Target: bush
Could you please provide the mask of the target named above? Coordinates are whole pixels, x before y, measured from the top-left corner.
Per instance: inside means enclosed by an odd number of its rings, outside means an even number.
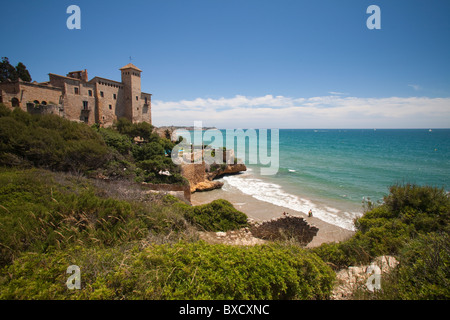
[[[247,226],[247,216],[243,213],[235,209],[231,203],[223,199],[219,199],[207,204],[192,207],[185,215],[186,219],[203,230],[208,231],[222,231],[235,230]]]
[[[150,124],[144,123],[133,124],[128,119],[120,119],[116,125],[118,130],[101,128],[97,126],[90,127],[84,124],[70,121],[54,115],[31,115],[17,108],[12,111],[0,104],[0,166],[17,167],[25,168],[34,166],[59,171],[68,171],[91,176],[103,175],[111,179],[134,179],[141,182],[180,184],[187,184],[186,180],[180,175],[180,168],[174,164],[169,156],[174,145],[170,140],[160,138],[157,134],[152,132],[153,128]],[[138,143],[133,143],[137,138],[142,140]],[[171,175],[161,174],[167,170]]]
[[[377,256],[386,255],[398,255],[404,246],[421,234],[426,234],[430,232],[443,232],[448,233],[450,217],[450,200],[444,189],[407,184],[403,186],[397,185],[390,188],[390,194],[384,198],[384,203],[367,212],[360,218],[356,220],[355,224],[357,231],[353,237],[346,241],[331,245],[326,244],[312,250],[337,268],[347,267],[351,265],[368,263]]]
[[[246,247],[207,244],[203,242],[188,243],[180,242],[172,245],[152,245],[142,251],[135,249],[122,250],[117,248],[109,249],[88,249],[80,247],[64,252],[59,251],[55,254],[25,255],[0,273],[0,299],[259,299],[324,299],[330,295],[335,274],[315,255],[295,246],[281,246],[277,245]],[[71,292],[65,286],[66,277],[65,269],[72,264],[80,266],[82,277],[82,289]]]
[[[450,236],[447,234],[439,234],[431,233],[427,235],[421,235],[404,247],[400,256],[400,266],[397,272],[397,291],[400,299],[425,299],[429,300],[442,299],[446,300],[450,298]]]
[[[450,297],[450,238],[448,234],[442,233],[432,233],[425,235],[421,234],[416,238],[405,245],[398,256],[399,262],[399,266],[388,274],[383,274],[381,281],[381,289],[372,293],[365,291],[359,291],[355,293],[357,299],[404,300],[448,300]]]
[[[100,248],[116,246],[130,242],[143,240],[155,234],[161,235],[183,233],[187,227],[182,208],[155,201],[151,203],[119,200],[109,197],[101,197],[96,194],[101,193],[98,187],[94,188],[87,180],[73,179],[69,176],[62,176],[39,170],[7,171],[3,169],[0,173],[0,244],[0,266],[10,263],[24,252],[33,252],[40,253],[63,249],[76,245],[95,246]]]
[[[2,112],[3,116],[0,119],[0,161],[0,165],[7,166],[14,166],[18,164],[32,164],[33,166],[47,168],[54,170],[67,171],[85,172],[99,168],[107,162],[111,155],[106,145],[101,137],[85,124],[77,123],[52,115],[33,116],[16,108],[15,110],[9,113]]]
[[[132,141],[131,140],[128,136],[120,134],[120,133],[112,129],[108,128],[99,128],[98,131],[103,138],[106,144],[111,147],[118,151],[120,154],[124,155],[128,155],[132,149],[133,145]]]

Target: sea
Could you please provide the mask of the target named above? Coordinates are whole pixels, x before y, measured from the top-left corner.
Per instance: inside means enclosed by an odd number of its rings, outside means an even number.
[[[345,229],[354,230],[354,219],[362,215],[365,202],[381,203],[392,185],[410,183],[433,186],[443,188],[448,192],[450,188],[450,129],[316,129],[279,129],[278,134],[278,151],[279,165],[276,173],[269,175],[262,174],[261,168],[269,166],[250,162],[251,147],[235,156],[247,165],[247,171],[240,174],[223,177],[224,186],[214,197],[230,194],[244,202],[250,197],[263,203],[267,203],[306,214],[311,210],[314,217]],[[271,146],[269,129],[269,151]]]

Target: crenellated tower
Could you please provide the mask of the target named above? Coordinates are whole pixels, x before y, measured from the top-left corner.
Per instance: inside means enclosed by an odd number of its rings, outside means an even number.
[[[141,73],[142,71],[131,63],[121,68],[120,69],[121,73],[121,77],[124,88],[124,104],[125,109],[124,112],[125,116],[133,122],[133,123],[142,122],[142,112],[141,108],[142,104],[141,98]]]

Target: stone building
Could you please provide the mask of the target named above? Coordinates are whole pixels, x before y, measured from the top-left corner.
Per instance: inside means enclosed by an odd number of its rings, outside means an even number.
[[[86,70],[70,72],[65,76],[49,73],[49,81],[40,83],[35,82],[29,83],[21,81],[0,83],[0,102],[11,108],[18,107],[25,111],[32,113],[49,113],[56,114],[70,120],[84,122],[90,125],[96,123],[105,127],[111,126],[116,119],[124,117],[135,123],[144,122],[151,123],[151,94],[141,92],[141,75],[142,71],[131,63],[119,69],[121,73],[121,82],[94,76],[90,81]]]

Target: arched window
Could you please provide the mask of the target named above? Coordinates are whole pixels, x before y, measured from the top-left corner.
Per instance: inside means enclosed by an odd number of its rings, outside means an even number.
[[[19,107],[20,102],[19,101],[17,98],[13,98],[11,99],[12,107]]]
[[[33,101],[35,105],[39,105],[41,103],[37,100],[35,100]]]
[[[47,102],[46,101],[42,101],[41,104],[43,105],[47,105]]]

